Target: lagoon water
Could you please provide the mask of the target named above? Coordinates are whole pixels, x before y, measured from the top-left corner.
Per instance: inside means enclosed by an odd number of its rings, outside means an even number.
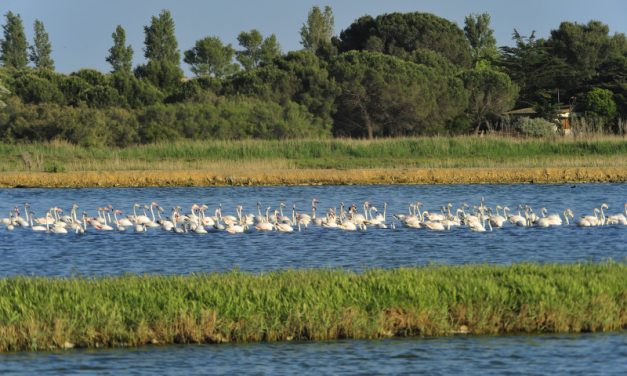
[[[488,233],[475,233],[460,227],[444,233],[398,227],[394,230],[369,228],[364,232],[348,232],[312,227],[296,233],[250,233],[232,235],[222,232],[211,232],[205,235],[168,233],[154,229],[144,233],[101,232],[90,229],[84,235],[35,233],[20,227],[11,232],[0,227],[0,277],[17,275],[68,276],[74,275],[93,276],[145,273],[185,274],[195,272],[227,271],[234,268],[254,272],[299,268],[329,267],[356,270],[375,267],[390,268],[434,263],[445,264],[538,262],[563,263],[612,259],[622,261],[627,257],[627,226],[580,228],[574,225],[551,228],[520,228],[511,225]],[[0,354],[0,374],[215,374],[416,374],[425,372],[436,374],[554,374],[623,374],[627,368],[627,334],[621,332],[603,334],[395,339],[391,340],[196,346],[151,346],[138,349],[76,350],[47,353]],[[566,184],[562,185],[476,185],[267,187],[95,189],[0,189],[0,216],[5,218],[12,207],[28,202],[39,217],[54,205],[68,210],[74,201],[91,215],[96,215],[95,209],[109,204],[130,214],[133,203],[148,204],[154,200],[167,210],[178,204],[188,210],[192,203],[206,204],[213,209],[221,203],[225,214],[232,214],[236,205],[243,204],[245,213],[256,212],[255,203],[275,207],[284,201],[289,208],[294,202],[302,212],[309,212],[311,199],[318,198],[320,211],[343,202],[360,206],[366,199],[382,210],[384,201],[388,203],[388,214],[407,212],[409,203],[420,199],[431,212],[451,201],[456,208],[463,202],[477,205],[483,196],[487,206],[529,204],[538,212],[544,206],[552,213],[571,207],[576,216],[588,214],[605,202],[611,206],[607,213],[620,213],[627,198],[627,184]]]
[[[254,232],[233,235],[223,232],[211,232],[205,235],[167,233],[159,229],[152,229],[145,233],[135,233],[130,229],[123,233],[88,230],[84,235],[35,233],[26,228],[16,228],[12,233],[0,227],[0,276],[23,275],[67,276],[119,275],[125,273],[150,273],[183,274],[194,272],[228,271],[237,268],[246,271],[258,272],[291,268],[313,268],[326,267],[359,270],[375,267],[389,268],[434,263],[445,264],[537,262],[562,262],[595,261],[608,259],[623,260],[627,255],[627,226],[612,226],[581,228],[573,225],[550,228],[522,228],[511,225],[488,233],[475,233],[463,228],[455,228],[449,232],[435,232],[399,227],[395,230],[370,228],[363,232],[351,232],[311,227],[299,233]],[[456,208],[463,202],[478,204],[483,196],[487,206],[504,205],[514,208],[519,204],[530,204],[537,212],[544,206],[553,214],[570,207],[576,216],[588,214],[605,202],[611,206],[607,213],[620,213],[627,198],[627,184],[567,184],[563,185],[482,185],[255,187],[104,189],[0,189],[0,212],[7,216],[10,208],[28,202],[39,217],[49,208],[57,205],[67,211],[74,201],[94,217],[95,209],[110,204],[130,214],[133,203],[149,204],[152,200],[168,210],[179,204],[188,211],[192,203],[206,204],[212,209],[222,204],[224,214],[234,214],[235,205],[242,204],[246,213],[256,213],[256,201],[274,208],[284,201],[289,209],[293,203],[304,212],[310,212],[310,200],[315,197],[320,200],[319,211],[336,206],[342,201],[347,204],[355,203],[360,207],[366,199],[382,210],[384,201],[388,203],[388,214],[407,212],[409,203],[420,200],[428,210],[435,211],[450,201]]]
[[[82,350],[45,353],[0,354],[0,373],[4,375],[36,374],[45,375],[149,375],[266,374],[270,375],[293,374],[311,375],[330,374],[355,374],[372,375],[387,374],[484,375],[488,374],[529,375],[556,374],[607,375],[624,375],[627,365],[627,335],[620,333],[600,334],[476,337],[418,338],[363,341],[345,341],[294,343],[270,343],[235,345],[194,345],[155,347],[151,346],[135,349]]]

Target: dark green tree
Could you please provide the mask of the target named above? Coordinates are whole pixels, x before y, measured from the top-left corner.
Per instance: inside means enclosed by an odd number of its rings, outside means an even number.
[[[475,66],[482,65],[488,65],[497,58],[498,52],[496,45],[496,40],[493,35],[493,31],[490,27],[490,16],[487,12],[480,14],[472,14],[465,17],[464,33],[470,44],[471,48],[471,55]]]
[[[230,75],[238,71],[239,66],[232,61],[235,55],[235,51],[229,43],[226,47],[218,37],[207,37],[197,41],[192,49],[185,51],[184,56],[184,62],[191,66],[191,71],[198,76],[210,76],[220,78]]]
[[[5,67],[9,67],[17,69],[22,69],[26,67],[28,62],[28,57],[27,50],[28,46],[22,21],[20,15],[15,15],[10,11],[5,14],[6,21],[5,25],[3,25],[4,37],[0,44],[1,52],[0,59]]]
[[[335,52],[335,48],[332,43],[334,31],[334,17],[330,6],[325,6],[323,13],[319,6],[313,6],[308,15],[307,22],[303,24],[300,31],[301,39],[301,43],[305,49],[321,56],[327,57]]]
[[[54,70],[54,62],[51,56],[52,49],[48,34],[45,30],[43,22],[39,20],[35,20],[34,25],[34,43],[29,47],[30,51],[29,57],[36,67],[42,69]]]
[[[507,74],[488,68],[477,68],[463,72],[461,76],[468,94],[468,105],[467,112],[475,126],[475,133],[479,132],[480,128],[491,118],[495,118],[499,116],[504,112],[512,108],[515,103],[518,93],[518,87],[512,82]]]
[[[337,111],[334,117],[334,134],[338,135],[369,138],[406,135],[429,134],[444,132],[446,123],[461,114],[466,106],[466,95],[463,88],[463,84],[459,79],[442,75],[433,69],[381,53],[352,51],[340,55],[331,62],[330,71],[331,75],[341,87],[341,92],[336,101]]]
[[[529,37],[523,36],[515,29],[512,36],[516,46],[501,47],[501,55],[499,63],[512,80],[517,84],[520,90],[516,106],[523,107],[534,107],[547,119],[553,120],[557,107],[557,93],[561,83],[567,80],[570,75],[565,61],[553,55],[545,40],[536,38],[533,31]],[[567,93],[563,90],[562,97],[567,98]]]
[[[412,52],[418,48],[430,49],[441,54],[457,65],[470,68],[472,61],[470,50],[470,45],[463,32],[457,25],[447,20],[428,13],[413,12],[411,13],[393,13],[381,15],[375,18],[364,16],[352,23],[347,29],[342,31],[337,42],[340,52],[355,50],[364,50],[375,51],[393,55],[407,59]]]
[[[114,73],[132,74],[132,64],[133,50],[131,45],[126,46],[126,37],[124,28],[120,25],[118,25],[114,33],[112,33],[113,45],[109,50],[109,54],[106,59],[107,62],[111,64],[112,68],[111,72]]]
[[[547,44],[551,49],[552,54],[565,60],[570,69],[574,71],[571,78],[576,80],[575,86],[581,85],[582,81],[588,80],[596,75],[599,65],[606,61],[609,56],[611,40],[608,26],[598,21],[591,21],[585,25],[568,22],[562,22],[557,30],[552,30],[550,38],[547,40]]]
[[[261,63],[268,63],[281,54],[279,45],[274,34],[264,40],[264,38],[258,30],[253,29],[249,32],[241,32],[237,37],[239,44],[243,49],[237,52],[237,59],[246,71],[255,68]]]
[[[291,52],[274,60],[274,64],[269,64],[250,71],[240,72],[227,81],[225,91],[226,95],[233,95],[242,94],[276,102],[281,104],[285,104],[291,101],[304,106],[316,118],[315,122],[325,129],[330,129],[335,99],[339,92],[336,84],[330,77],[325,62],[309,51]]]
[[[140,77],[147,79],[153,84],[165,92],[170,92],[176,89],[180,82],[183,76],[183,72],[180,67],[180,54],[178,48],[178,44],[175,35],[175,25],[170,12],[167,10],[163,10],[158,17],[152,16],[150,25],[144,27],[145,35],[145,57],[148,61],[147,64],[137,67],[136,74]]]

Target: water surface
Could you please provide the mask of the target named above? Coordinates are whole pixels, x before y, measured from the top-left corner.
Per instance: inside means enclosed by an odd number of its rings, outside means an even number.
[[[463,374],[469,375],[502,374],[532,375],[549,374],[623,375],[627,367],[627,336],[623,333],[602,334],[478,337],[417,338],[363,341],[354,340],[325,342],[230,345],[198,345],[155,347],[147,347],[136,349],[82,350],[47,353],[0,354],[0,373],[4,375],[34,374],[47,375],[95,374],[102,375],[152,375],[261,374],[352,374],[433,374],[440,375]]]
[[[143,233],[100,232],[91,229],[84,235],[35,233],[27,229],[17,229],[11,232],[0,227],[0,276],[24,275],[68,276],[74,274],[89,275],[115,275],[128,272],[179,274],[230,270],[234,268],[255,272],[291,268],[335,267],[356,270],[373,267],[386,268],[434,263],[451,264],[486,263],[598,261],[608,259],[623,260],[627,255],[627,226],[610,226],[591,228],[580,228],[572,225],[552,228],[523,228],[511,226],[488,233],[475,233],[461,227],[448,232],[435,232],[398,227],[394,230],[369,228],[364,232],[349,232],[311,227],[299,233],[255,232],[232,235],[220,231],[205,235],[168,233],[158,229]],[[589,214],[604,201],[610,205],[609,213],[619,213],[627,199],[627,184],[566,184],[562,185],[473,185],[258,187],[101,189],[0,189],[0,213],[8,213],[13,206],[29,202],[39,217],[51,206],[58,206],[68,211],[73,201],[93,216],[96,208],[110,204],[129,213],[134,202],[143,204],[155,201],[165,209],[180,205],[187,210],[194,203],[206,204],[213,209],[221,203],[225,214],[234,214],[235,205],[243,204],[245,213],[256,212],[256,201],[274,208],[284,201],[289,209],[295,203],[300,211],[309,212],[311,199],[315,197],[320,200],[319,209],[337,207],[340,202],[361,206],[366,199],[382,210],[384,201],[389,204],[388,213],[406,213],[409,202],[420,200],[428,210],[436,211],[450,201],[457,208],[463,201],[476,206],[484,196],[487,206],[504,205],[514,208],[521,204],[529,204],[537,210],[545,206],[551,213],[560,212],[569,207],[578,215]]]

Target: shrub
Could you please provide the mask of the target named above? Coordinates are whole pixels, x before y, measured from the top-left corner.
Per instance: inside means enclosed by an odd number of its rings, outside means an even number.
[[[557,126],[553,123],[546,120],[542,118],[532,118],[524,117],[519,119],[515,123],[515,128],[523,135],[529,137],[550,137],[555,135],[557,130]]]

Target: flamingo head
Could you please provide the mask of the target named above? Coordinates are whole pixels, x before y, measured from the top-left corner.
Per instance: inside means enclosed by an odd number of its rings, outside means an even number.
[[[603,203],[601,206],[602,209],[609,209],[609,207],[607,203]]]

